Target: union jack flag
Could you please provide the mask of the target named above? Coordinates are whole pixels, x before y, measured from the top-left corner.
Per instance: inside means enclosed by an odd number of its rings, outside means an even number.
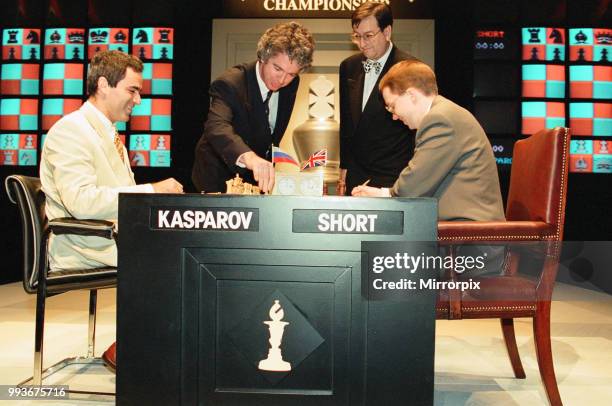
[[[323,149],[318,151],[317,151],[310,156],[308,160],[304,161],[302,164],[301,170],[303,170],[314,167],[321,166],[325,166],[327,162],[327,149]]]

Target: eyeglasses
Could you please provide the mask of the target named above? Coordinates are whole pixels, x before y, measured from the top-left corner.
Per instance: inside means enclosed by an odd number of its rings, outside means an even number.
[[[397,102],[402,96],[406,95],[408,90],[407,90],[397,97],[396,98],[392,104],[388,105],[385,106],[385,108],[389,113],[394,114],[395,108],[395,106]]]
[[[377,30],[379,31],[375,33],[367,33],[363,35],[362,35],[355,33],[351,34],[351,39],[353,43],[358,44],[363,40],[363,41],[367,43],[371,41],[374,37],[382,32],[381,30]]]

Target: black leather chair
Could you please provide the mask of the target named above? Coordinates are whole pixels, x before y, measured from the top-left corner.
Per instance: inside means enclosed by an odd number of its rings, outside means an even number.
[[[45,213],[45,198],[39,178],[18,175],[9,175],[4,182],[10,200],[17,205],[21,216],[23,235],[23,286],[26,292],[37,295],[36,311],[34,369],[33,376],[19,385],[42,385],[45,378],[65,367],[74,364],[102,364],[102,359],[94,357],[95,343],[95,331],[97,296],[97,289],[116,287],[117,269],[112,267],[71,270],[55,270],[49,273],[49,264],[47,252],[48,241],[51,234],[75,234],[85,236],[97,236],[112,239],[116,236],[113,222],[101,220],[77,220],[73,218],[63,218],[47,221]],[[81,289],[90,290],[88,341],[88,351],[85,357],[68,358],[48,368],[43,370],[44,320],[46,299],[55,295]],[[80,391],[71,389],[70,392],[112,395],[114,393]]]

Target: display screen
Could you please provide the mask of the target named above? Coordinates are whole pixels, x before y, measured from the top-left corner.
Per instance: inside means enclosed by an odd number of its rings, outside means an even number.
[[[39,64],[24,64],[14,63],[12,64],[3,64],[0,71],[0,94],[5,95],[39,95]]]
[[[2,30],[2,59],[7,61],[18,60],[39,60],[40,58],[41,29],[33,28],[11,28]]]
[[[44,60],[84,60],[85,51],[85,30],[82,28],[48,28],[45,30],[44,53]]]
[[[474,59],[508,60],[513,59],[517,48],[517,38],[511,31],[499,29],[495,30],[486,30],[476,30],[474,38]]]
[[[98,52],[108,50],[116,50],[124,52],[128,52],[129,45],[130,31],[128,28],[90,28],[87,35],[88,41],[88,59],[90,59]]]
[[[136,166],[170,167],[170,150],[171,136],[167,134],[132,134],[130,137],[129,154],[131,165]]]
[[[565,59],[565,42],[566,32],[564,28],[546,27],[526,27],[522,29],[522,59],[526,61],[546,61],[563,62]]]
[[[553,128],[559,126],[565,126],[565,103],[561,102],[554,102],[534,101],[532,102],[522,102],[522,134],[531,135],[545,128]]]
[[[7,134],[0,134],[0,165],[29,166],[37,166],[37,134],[29,134],[9,133]]]
[[[612,173],[612,139],[608,140],[572,140],[570,144],[570,172]]]
[[[515,139],[507,138],[502,138],[494,137],[490,139],[493,152],[499,169],[506,170],[510,169],[512,163],[512,159],[514,144],[516,141]]]
[[[19,131],[19,130],[30,131],[36,131],[38,128],[38,99],[32,99],[2,98],[0,101],[0,130]]]
[[[171,99],[152,99],[142,98],[140,105],[134,106],[130,122],[130,128],[134,131],[167,131],[171,130]]]
[[[575,65],[569,67],[570,87],[570,98],[606,99],[612,99],[612,66]]]
[[[562,65],[551,65],[536,64],[532,65],[522,65],[522,97],[547,98],[565,98],[565,67]]]
[[[574,136],[594,136],[599,137],[612,136],[612,103],[571,102],[569,106],[570,127]]]
[[[83,86],[84,64],[62,63],[45,63],[43,71],[43,95],[83,95],[84,91]]]
[[[42,130],[49,130],[53,124],[65,115],[78,109],[83,103],[81,99],[62,99],[55,98],[51,99],[46,99],[42,100]]]
[[[570,61],[589,62],[608,62],[612,61],[612,29],[608,28],[569,28],[569,49]]]

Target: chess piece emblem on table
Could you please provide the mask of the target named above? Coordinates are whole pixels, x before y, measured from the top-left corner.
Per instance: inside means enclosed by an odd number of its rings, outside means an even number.
[[[274,304],[270,307],[269,315],[271,320],[262,322],[267,325],[268,325],[270,336],[269,342],[271,346],[268,351],[268,355],[266,359],[260,361],[258,366],[259,370],[282,372],[291,370],[291,364],[288,362],[283,360],[282,353],[280,348],[285,327],[291,323],[283,321],[284,316],[284,312],[278,300],[274,300]]]

